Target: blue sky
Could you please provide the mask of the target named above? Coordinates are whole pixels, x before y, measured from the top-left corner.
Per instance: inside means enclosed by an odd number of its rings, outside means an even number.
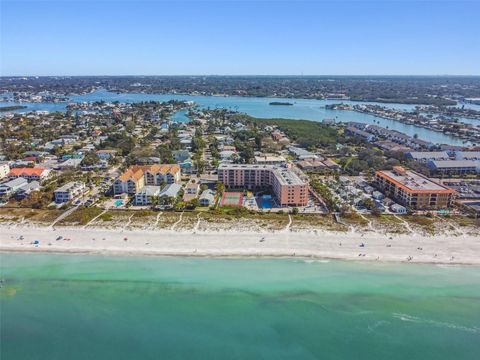
[[[136,75],[233,74],[348,75],[383,74],[406,75],[480,74],[480,1],[342,1],[152,1],[92,1],[44,1],[0,0],[0,75]]]

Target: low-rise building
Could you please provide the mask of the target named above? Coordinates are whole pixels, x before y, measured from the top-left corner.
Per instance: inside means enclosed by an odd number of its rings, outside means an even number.
[[[256,164],[267,165],[284,165],[288,162],[287,161],[283,156],[270,154],[265,154],[261,155],[255,156],[255,162]]]
[[[375,135],[365,131],[352,126],[347,126],[345,129],[345,134],[347,135],[361,138],[368,142],[373,142],[375,139]]]
[[[159,186],[154,186],[149,185],[145,186],[136,193],[134,201],[135,205],[140,205],[142,206],[151,205],[153,201],[154,197],[160,197],[161,187]]]
[[[56,203],[64,203],[75,199],[84,194],[87,190],[85,183],[81,182],[73,182],[73,181],[65,184],[54,191],[54,197]]]
[[[203,191],[199,198],[199,202],[201,206],[210,206],[214,205],[215,201],[215,192],[212,190],[208,189],[204,191]]]
[[[115,150],[110,150],[106,149],[104,150],[98,150],[96,153],[96,154],[100,159],[107,160],[112,158],[116,156],[117,151]]]
[[[394,199],[399,203],[413,209],[445,209],[451,207],[455,191],[447,187],[435,182],[419,173],[396,166],[392,171],[386,170],[376,172],[375,181],[376,186],[387,196]]]
[[[70,158],[56,165],[55,168],[57,170],[62,170],[73,169],[78,168],[81,164],[83,158]]]
[[[455,154],[456,161],[457,160],[471,160],[480,161],[480,151],[457,151]]]
[[[317,159],[318,157],[317,155],[305,149],[293,146],[288,146],[288,150],[293,154],[295,155],[298,160],[313,159]]]
[[[36,181],[41,182],[49,176],[50,170],[46,168],[40,167],[34,168],[22,167],[17,168],[12,168],[8,174],[7,173],[7,178],[12,179],[20,178],[20,177],[25,179],[30,182],[31,181]]]
[[[32,181],[22,186],[17,190],[15,195],[16,199],[20,200],[25,198],[29,196],[32,192],[40,190],[41,184],[37,181]]]
[[[28,183],[27,179],[19,177],[20,178],[15,178],[5,183],[1,184],[0,185],[0,196],[9,196],[17,192],[17,190]]]
[[[480,160],[476,161],[477,160],[430,160],[427,164],[428,167],[434,174],[462,175],[480,173]]]
[[[334,171],[342,169],[341,168],[341,166],[337,163],[333,161],[330,159],[324,159],[323,162],[327,168],[331,169],[329,170],[334,170]]]
[[[407,213],[407,209],[404,206],[394,203],[390,206],[390,210],[394,213],[399,214],[403,214]]]
[[[321,161],[316,159],[312,159],[310,160],[303,160],[298,162],[297,165],[302,169],[306,171],[320,171],[325,169],[328,167]]]
[[[184,191],[183,200],[186,202],[192,201],[193,199],[197,198],[199,193],[200,189],[199,183],[189,182],[185,187]]]
[[[409,158],[423,163],[427,163],[428,161],[435,160],[449,160],[449,156],[447,152],[445,151],[426,151],[424,152],[410,152],[406,154],[408,159]]]
[[[180,184],[174,183],[170,183],[172,184],[167,184],[162,190],[159,196],[161,197],[165,197],[176,198],[179,194],[182,189],[182,187]]]
[[[180,163],[190,159],[191,157],[191,155],[189,151],[185,150],[174,150],[173,152],[172,150],[172,155],[175,161],[175,162]]]

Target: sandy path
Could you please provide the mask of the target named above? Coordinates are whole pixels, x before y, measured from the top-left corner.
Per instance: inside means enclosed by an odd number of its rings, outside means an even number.
[[[82,227],[85,229],[86,228],[101,216],[107,212],[108,210],[106,209],[99,214],[93,218],[86,224]]]
[[[182,221],[184,212],[182,211],[180,215],[178,220],[172,225],[170,230],[172,230],[173,231],[178,224]]]

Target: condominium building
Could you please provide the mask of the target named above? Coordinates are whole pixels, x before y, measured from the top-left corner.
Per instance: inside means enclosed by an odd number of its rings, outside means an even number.
[[[55,203],[62,203],[70,201],[76,198],[85,193],[87,189],[84,182],[68,182],[54,191]]]
[[[401,204],[414,209],[445,209],[451,207],[455,191],[437,183],[422,175],[413,171],[404,169],[403,167],[397,166],[391,171],[377,171],[375,179],[376,186],[388,196],[394,199]]]
[[[142,166],[136,165],[130,167],[119,177],[115,180],[113,186],[114,194],[123,194],[121,193],[135,194],[146,185],[151,186],[159,186],[162,184],[171,184],[180,182],[181,171],[180,170],[180,166],[176,164],[155,164],[153,165]]]
[[[120,194],[127,193],[132,195],[138,192],[143,187],[145,183],[144,178],[144,173],[140,166],[133,166],[128,169],[114,181],[113,186],[113,190],[115,195]]]
[[[259,189],[268,187],[272,188],[273,192],[281,206],[303,206],[307,205],[308,197],[308,185],[301,180],[293,171],[287,168],[271,165],[230,164],[221,164],[218,169],[218,179],[225,184],[226,187],[233,188],[238,188]]]

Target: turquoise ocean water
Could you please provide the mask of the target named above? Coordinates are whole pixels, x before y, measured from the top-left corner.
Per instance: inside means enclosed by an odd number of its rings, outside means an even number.
[[[233,259],[81,256],[73,255],[1,254],[1,356],[1,360],[20,359],[423,359],[478,359],[480,352],[480,268],[474,267],[314,261],[286,259]]]

